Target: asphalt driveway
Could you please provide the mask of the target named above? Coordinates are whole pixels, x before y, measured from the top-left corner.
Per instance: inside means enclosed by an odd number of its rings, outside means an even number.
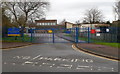
[[[107,59],[100,58],[95,56],[92,56],[82,52],[79,52],[73,49],[71,43],[54,43],[56,44],[50,43],[45,43],[47,44],[33,45],[28,47],[20,48],[15,48],[17,49],[3,51],[3,63],[2,61],[3,67],[3,72],[117,72],[118,70],[118,62],[109,60]]]

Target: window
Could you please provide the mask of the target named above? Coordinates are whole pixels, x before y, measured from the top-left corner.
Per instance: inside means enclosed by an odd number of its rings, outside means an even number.
[[[53,25],[56,25],[56,23],[53,23]]]
[[[36,24],[39,25],[39,23]]]
[[[53,23],[50,24],[53,25]]]
[[[41,23],[38,24],[41,25]]]
[[[41,23],[41,25],[44,25],[44,23]]]
[[[45,25],[45,23],[42,24]]]
[[[43,24],[46,25],[46,23]]]
[[[49,23],[46,24],[49,25]]]
[[[45,25],[48,25],[48,23],[45,23]]]

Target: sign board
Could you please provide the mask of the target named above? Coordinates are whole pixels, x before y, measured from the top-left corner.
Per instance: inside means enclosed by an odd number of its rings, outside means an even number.
[[[109,29],[106,29],[106,32],[109,32]]]
[[[65,31],[65,33],[70,34],[72,32],[70,31]]]
[[[95,34],[96,32],[95,28],[94,30],[93,28],[91,31],[91,34]]]
[[[52,30],[48,30],[48,33],[52,33]]]
[[[8,31],[8,36],[20,36],[20,29],[18,28],[9,28]]]
[[[100,33],[97,33],[96,36],[100,36]]]

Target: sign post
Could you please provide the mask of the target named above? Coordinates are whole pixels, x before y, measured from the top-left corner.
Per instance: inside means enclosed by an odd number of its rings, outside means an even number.
[[[88,43],[90,43],[90,28],[88,26]]]

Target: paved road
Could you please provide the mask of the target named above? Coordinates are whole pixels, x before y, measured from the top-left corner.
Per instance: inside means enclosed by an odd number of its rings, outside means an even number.
[[[52,34],[48,33],[37,33],[33,34],[33,42],[36,43],[52,43],[53,41],[53,34],[51,33]],[[69,41],[59,37],[55,35],[54,36],[54,42],[57,43],[69,43]],[[30,36],[31,36],[31,34],[27,34]]]
[[[18,48],[11,50],[3,51],[3,63],[2,61],[3,67],[3,72],[117,72],[118,70],[118,63],[114,61],[106,60],[108,59],[103,59],[80,52],[77,51],[72,48],[72,44],[66,43],[58,43],[54,44],[50,43],[52,44],[44,44],[34,45],[22,48]]]

